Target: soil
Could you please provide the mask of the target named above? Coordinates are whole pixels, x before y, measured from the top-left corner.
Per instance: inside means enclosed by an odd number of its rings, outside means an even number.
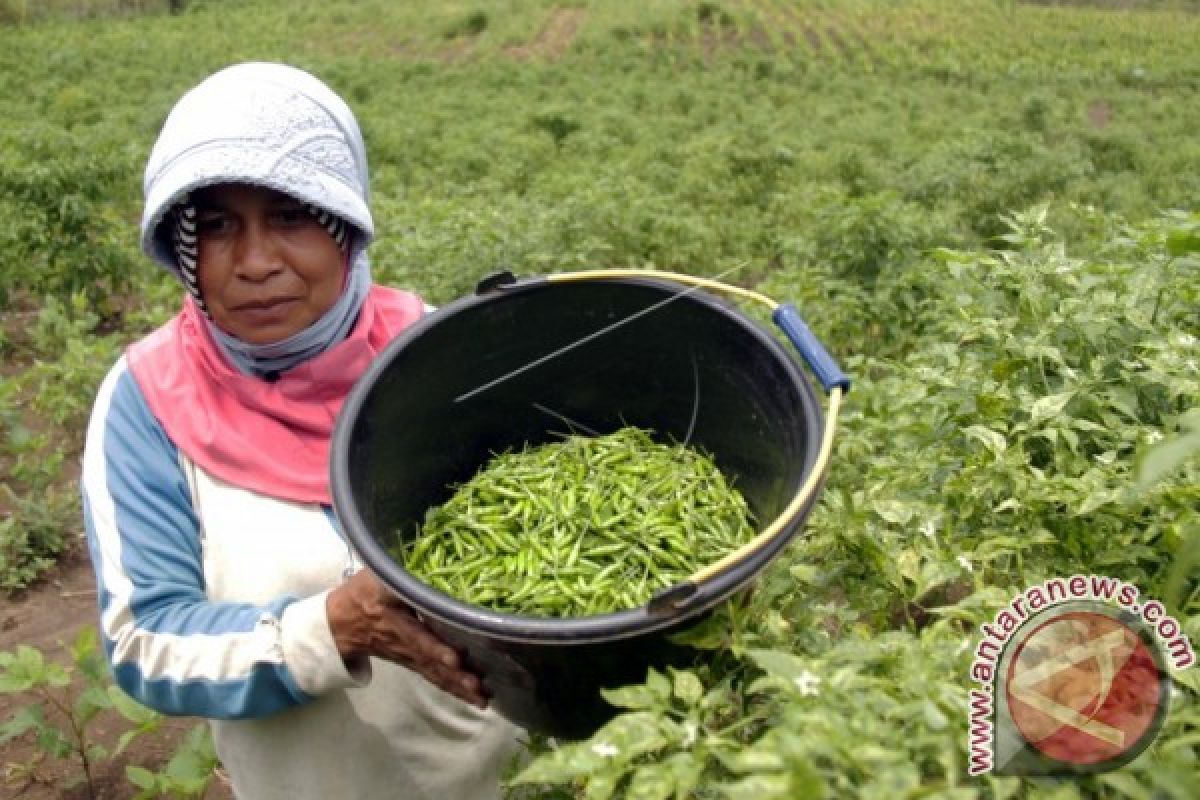
[[[94,765],[90,789],[79,761],[41,758],[30,733],[0,745],[0,797],[13,800],[128,800],[138,793],[125,776],[126,765],[139,765],[155,773],[165,765],[185,735],[202,721],[192,718],[168,718],[158,731],[136,738],[121,756]],[[33,587],[6,597],[0,594],[0,651],[12,651],[22,643],[39,649],[47,659],[65,664],[71,661],[67,647],[82,627],[98,625],[94,577],[84,549],[79,545],[63,555],[57,566]],[[88,728],[88,735],[111,750],[128,723],[116,713],[107,712],[97,717]],[[17,710],[33,700],[32,696],[0,694],[0,726]],[[233,796],[219,771],[205,795],[204,800],[232,800]]]
[[[551,13],[544,26],[533,40],[527,43],[506,48],[506,54],[518,60],[527,60],[537,58],[555,60],[562,56],[571,45],[586,18],[586,9],[556,9]]]
[[[1107,101],[1101,100],[1092,102],[1088,107],[1087,112],[1088,119],[1092,126],[1098,129],[1106,128],[1109,124],[1113,115],[1113,110],[1111,105]]]

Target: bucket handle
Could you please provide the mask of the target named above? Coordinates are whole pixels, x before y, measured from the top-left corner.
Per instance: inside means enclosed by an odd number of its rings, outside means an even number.
[[[805,322],[794,304],[781,304],[761,293],[715,280],[681,273],[638,269],[601,269],[546,275],[546,282],[562,282],[614,278],[649,278],[670,280],[697,288],[708,289],[760,302],[771,309],[773,321],[794,345],[828,394],[828,408],[821,441],[812,471],[780,515],[751,540],[717,561],[698,570],[683,581],[659,591],[647,603],[650,613],[674,612],[685,608],[693,598],[697,597],[702,586],[730,570],[767,546],[786,529],[788,524],[812,499],[828,470],[836,424],[843,396],[850,389],[850,381]]]

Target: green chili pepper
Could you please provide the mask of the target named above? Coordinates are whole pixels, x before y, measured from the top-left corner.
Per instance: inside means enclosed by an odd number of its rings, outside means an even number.
[[[503,612],[564,617],[608,613],[645,604],[654,592],[676,583],[753,537],[752,518],[745,500],[704,452],[681,445],[657,443],[648,431],[630,427],[602,437],[569,436],[562,441],[497,455],[474,477],[458,487],[449,501],[431,510],[415,535],[400,532],[392,555],[418,578],[461,600]]]

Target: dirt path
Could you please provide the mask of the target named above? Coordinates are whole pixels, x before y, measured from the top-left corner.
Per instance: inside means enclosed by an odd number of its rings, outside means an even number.
[[[517,45],[506,48],[506,54],[518,60],[527,60],[535,58],[554,60],[562,56],[572,43],[586,18],[585,9],[556,9],[551,13],[543,27],[532,41],[522,45]]]
[[[97,624],[97,610],[93,575],[81,547],[66,553],[57,566],[32,588],[0,600],[0,650],[11,650],[19,644],[31,645],[50,655],[51,651],[60,656],[65,655],[59,643],[69,643],[83,626]]]

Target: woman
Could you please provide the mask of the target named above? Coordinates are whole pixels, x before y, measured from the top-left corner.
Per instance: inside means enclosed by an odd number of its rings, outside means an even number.
[[[489,710],[480,681],[354,558],[330,508],[328,446],[336,415],[352,383],[387,343],[426,311],[418,296],[372,284],[364,251],[373,234],[364,146],[353,114],[341,99],[312,75],[280,64],[241,64],[218,72],[187,93],[170,112],[146,166],[141,241],[144,251],[176,274],[186,289],[182,311],[167,324],[127,350],[99,389],[88,432],[82,479],[86,528],[97,579],[103,637],[116,680],[130,695],[161,712],[210,718],[217,750],[239,798],[434,798],[441,800],[497,797],[500,774],[516,750],[517,730]]]

